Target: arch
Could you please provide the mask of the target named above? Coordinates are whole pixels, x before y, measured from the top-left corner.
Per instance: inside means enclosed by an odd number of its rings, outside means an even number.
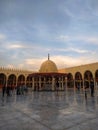
[[[75,79],[78,80],[82,80],[82,74],[80,72],[76,72],[75,75]]]
[[[82,76],[83,75],[79,72],[76,72],[75,75],[75,85],[77,89],[81,89],[79,88],[83,87]]]
[[[98,86],[98,70],[96,70],[95,73],[95,81],[97,84]]]
[[[68,73],[67,78],[67,85],[69,88],[73,88],[74,87],[74,83],[73,76],[71,73]]]
[[[92,72],[90,70],[86,70],[88,71],[85,71],[84,76],[84,83],[87,89],[88,88],[90,87],[90,82],[92,79],[94,83],[94,80]]]
[[[86,70],[88,71],[85,71],[84,76],[84,80],[86,80],[91,81],[89,80],[93,79],[93,75],[91,71],[90,70]]]
[[[26,82],[26,86],[30,88],[32,87],[32,77],[28,76],[27,75]]]
[[[8,77],[7,86],[15,88],[16,86],[16,75],[12,74],[11,73]]]
[[[25,76],[21,74],[21,75],[18,76],[17,84],[18,86],[26,84],[25,83]]]
[[[2,88],[5,83],[6,85],[6,75],[4,73],[0,73],[0,88]]]

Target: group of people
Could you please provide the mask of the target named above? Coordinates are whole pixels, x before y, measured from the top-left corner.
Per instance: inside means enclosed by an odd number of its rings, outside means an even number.
[[[94,97],[94,81],[92,80],[91,79],[90,84],[87,82],[85,82],[85,96],[87,99],[87,90],[89,87],[90,85],[90,91],[91,97]]]
[[[85,97],[87,97],[87,92],[90,87],[90,91],[91,97],[94,97],[94,81],[92,79],[90,82],[86,81],[85,82],[84,86],[85,90]],[[77,85],[77,88],[79,92],[80,90],[80,85]]]
[[[22,93],[22,95],[28,92],[28,89],[26,85],[23,85],[15,87],[15,88],[11,86],[7,86],[7,88],[5,84],[2,88],[2,97],[6,96],[5,95],[9,96],[13,96],[12,95],[15,90],[17,95],[21,95]]]
[[[11,86],[7,86],[6,88],[5,84],[2,88],[2,97],[4,97],[6,93],[7,96],[11,96],[12,95],[14,90],[15,90],[17,95],[22,95],[28,92],[28,89],[26,85],[22,85],[18,86],[15,88],[14,88]],[[87,97],[87,90],[89,87],[90,86],[91,97],[95,96],[94,95],[94,83],[92,79],[90,82],[90,84],[87,82],[85,82],[85,97]],[[59,84],[57,81],[56,85],[56,89],[58,93],[59,88]],[[80,90],[79,85],[77,89]]]
[[[6,93],[7,96],[11,96],[13,92],[14,88],[11,86],[7,86],[6,88],[5,84],[2,88],[2,96],[4,97]]]
[[[27,86],[23,85],[24,86],[17,86],[17,90],[16,94],[19,95],[23,95],[28,92],[28,90]]]

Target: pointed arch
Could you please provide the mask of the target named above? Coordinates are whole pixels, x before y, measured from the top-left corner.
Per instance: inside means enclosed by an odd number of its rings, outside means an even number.
[[[27,75],[26,82],[26,86],[30,88],[32,87],[32,77],[28,76]]]
[[[75,87],[79,89],[82,87],[83,87],[82,74],[80,72],[76,72],[75,75]]]
[[[25,76],[21,74],[21,75],[18,76],[17,84],[18,86],[26,84],[25,83]]]
[[[6,85],[6,75],[4,73],[0,73],[0,88],[2,88],[5,83]]]
[[[86,70],[88,71],[85,71],[84,76],[84,83],[86,88],[90,88],[90,82],[92,79],[94,83],[94,80],[92,72],[90,70]]]
[[[11,73],[8,77],[7,86],[15,88],[16,86],[16,75],[12,74]]]
[[[74,87],[74,83],[73,76],[71,73],[68,73],[67,78],[67,85],[69,88],[73,88]]]
[[[95,73],[95,81],[97,84],[98,86],[98,70],[96,70]]]

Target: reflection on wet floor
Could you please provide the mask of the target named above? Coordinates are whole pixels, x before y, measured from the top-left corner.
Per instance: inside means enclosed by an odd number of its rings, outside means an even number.
[[[52,92],[32,92],[32,91],[27,94],[23,95],[19,95],[13,94],[12,96],[8,97],[6,96],[2,98],[1,93],[0,94],[0,99],[1,97],[0,104],[0,130],[12,130],[10,129],[19,130],[66,130],[64,129],[71,130],[97,130],[98,128],[98,96],[96,93],[94,97],[89,96],[91,95],[89,94],[88,93],[87,98],[85,98],[85,93],[81,91],[75,91],[67,90],[69,91]]]

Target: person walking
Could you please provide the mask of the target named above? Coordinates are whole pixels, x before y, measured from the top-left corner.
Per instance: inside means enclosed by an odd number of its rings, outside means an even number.
[[[2,87],[2,97],[4,97],[6,92],[6,86],[4,84]]]
[[[91,95],[91,97],[94,97],[94,83],[92,79],[90,82]]]
[[[58,96],[59,86],[59,82],[57,80],[56,84],[56,88],[57,94]]]
[[[87,101],[87,95],[89,87],[89,86],[87,79],[84,83],[84,87],[85,91],[84,90],[85,94],[85,98]]]

